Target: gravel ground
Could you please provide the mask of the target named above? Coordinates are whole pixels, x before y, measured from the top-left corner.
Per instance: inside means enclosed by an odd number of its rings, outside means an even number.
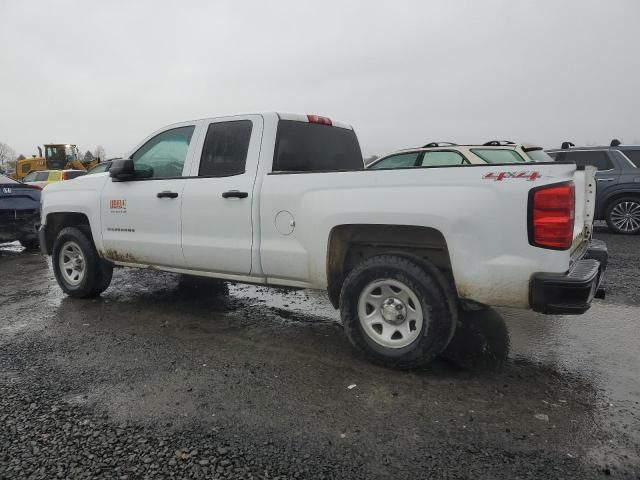
[[[0,478],[522,478],[640,478],[639,359],[637,321],[640,317],[639,238],[599,234],[610,245],[611,265],[607,278],[609,296],[581,317],[546,317],[525,312],[501,311],[498,317],[478,319],[459,333],[447,355],[422,371],[398,372],[371,365],[354,353],[342,334],[337,315],[320,293],[279,291],[233,284],[227,291],[184,284],[176,275],[119,269],[109,290],[100,299],[80,301],[62,296],[44,259],[11,246],[0,248]]]

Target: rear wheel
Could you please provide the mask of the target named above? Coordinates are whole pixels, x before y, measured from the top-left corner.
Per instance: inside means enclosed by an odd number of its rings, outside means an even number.
[[[73,297],[84,298],[98,295],[108,288],[111,281],[113,268],[111,264],[101,259],[98,255],[94,245],[87,233],[79,228],[69,227],[60,231],[54,243],[52,255],[52,263],[55,276],[58,283],[64,292]]]
[[[440,271],[429,262],[390,255],[382,255],[368,259],[351,271],[343,284],[340,301],[341,315],[345,331],[352,344],[362,351],[373,361],[396,368],[414,368],[426,364],[442,352],[449,342],[455,330],[457,312],[454,295]]]
[[[610,229],[616,233],[623,234],[635,234],[640,233],[640,198],[636,197],[624,197],[615,200],[608,205],[606,212],[605,219]]]

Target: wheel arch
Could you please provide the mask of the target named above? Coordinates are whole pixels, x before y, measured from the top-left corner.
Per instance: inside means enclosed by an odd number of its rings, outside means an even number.
[[[54,243],[56,238],[61,230],[68,227],[74,227],[83,228],[89,236],[90,240],[93,241],[89,220],[86,214],[77,212],[55,212],[47,214],[44,225],[45,231],[45,244],[43,247],[49,255],[52,253]]]
[[[400,256],[418,261],[428,260],[440,270],[451,285],[454,292],[456,291],[453,279],[452,268],[447,244],[443,234],[436,228],[406,225],[370,224],[347,224],[336,226],[331,230],[327,246],[327,290],[330,300],[334,307],[338,308],[341,288],[346,277],[355,266],[365,260],[374,256],[386,254]]]
[[[609,193],[602,201],[597,213],[597,218],[605,218],[606,213],[611,203],[621,198],[628,197],[632,197],[636,198],[640,200],[640,184],[639,182],[637,189],[631,190],[620,190],[613,192]]]

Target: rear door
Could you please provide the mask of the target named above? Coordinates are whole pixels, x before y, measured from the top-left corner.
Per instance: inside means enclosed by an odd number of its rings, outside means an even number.
[[[206,124],[199,156],[194,162],[190,176],[185,182],[182,206],[182,248],[187,268],[228,274],[247,275],[251,272],[253,240],[252,205],[254,201],[254,185],[256,178],[263,127],[263,118],[258,115],[244,115],[213,120]]]
[[[134,180],[116,182],[108,178],[101,196],[101,219],[105,256],[113,261],[174,267],[185,267],[180,242],[181,235],[180,210],[185,181],[184,174],[190,169],[189,161],[194,151],[194,142],[197,133],[195,123],[186,123],[166,129],[148,139],[132,154],[136,175]]]

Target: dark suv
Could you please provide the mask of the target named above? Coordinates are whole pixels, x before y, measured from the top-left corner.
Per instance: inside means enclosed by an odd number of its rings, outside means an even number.
[[[630,146],[621,145],[598,147],[576,147],[566,141],[561,149],[546,152],[557,161],[574,161],[578,166],[591,165],[599,169],[596,175],[597,185],[597,192],[595,214],[595,220],[605,220],[612,231],[622,234],[635,234],[640,233],[640,145]]]

